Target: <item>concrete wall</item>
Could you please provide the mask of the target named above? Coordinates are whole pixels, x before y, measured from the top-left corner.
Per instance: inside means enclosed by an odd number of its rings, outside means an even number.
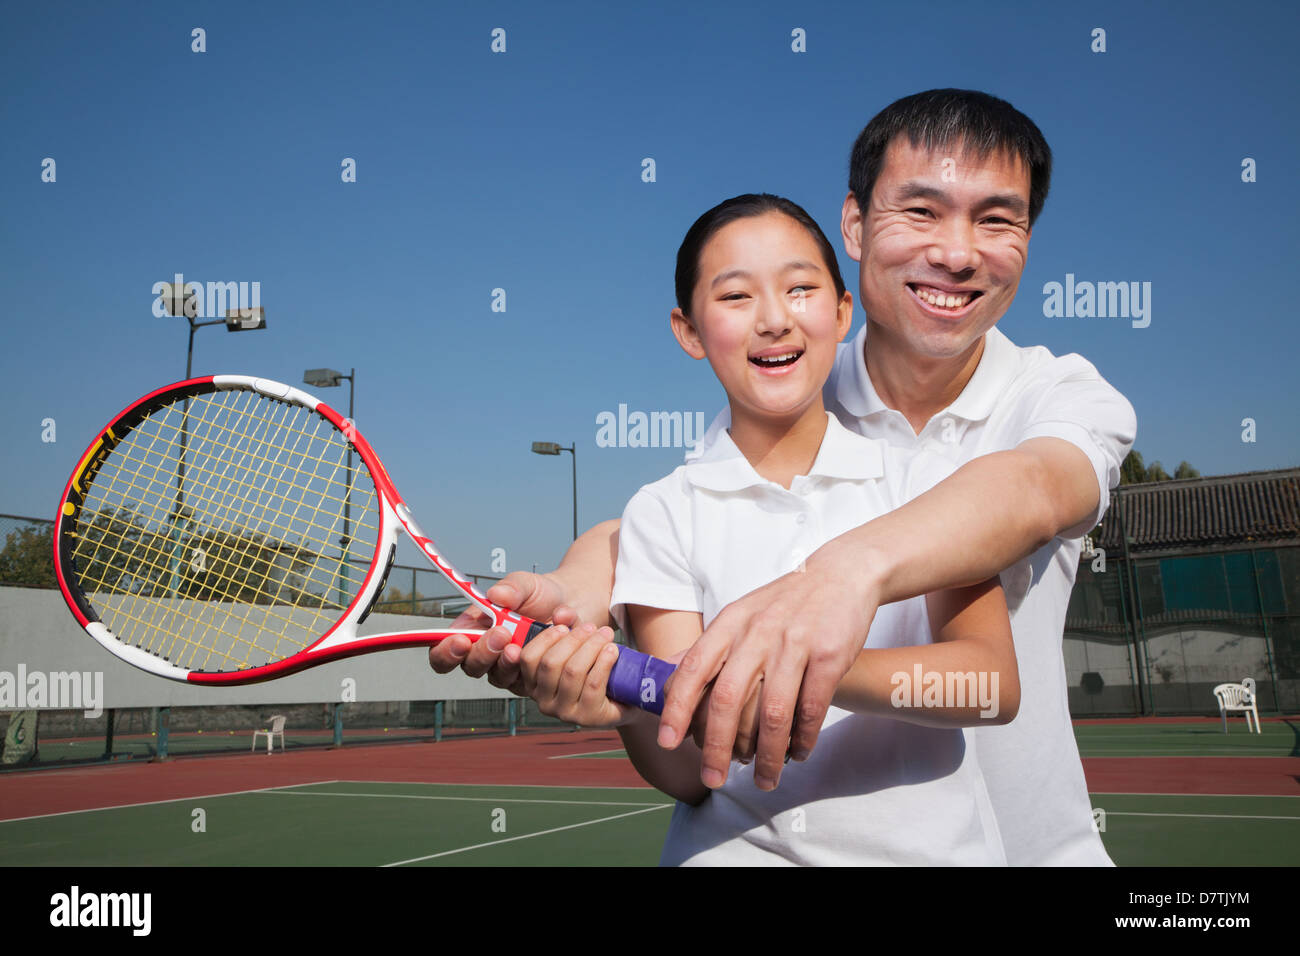
[[[459,671],[441,677],[428,667],[426,650],[415,648],[362,655],[311,669],[277,680],[236,688],[206,688],[168,680],[134,668],[108,653],[80,628],[57,590],[0,587],[0,670],[16,677],[20,664],[27,673],[88,672],[102,674],[103,700],[98,702],[104,708],[331,702],[340,700],[345,677],[355,680],[356,701],[447,700],[512,696],[482,680],[472,680]],[[360,628],[362,635],[448,626],[445,619],[373,613]]]

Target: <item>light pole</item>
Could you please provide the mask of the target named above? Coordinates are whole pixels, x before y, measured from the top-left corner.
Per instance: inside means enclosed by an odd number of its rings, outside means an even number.
[[[347,470],[344,503],[343,532],[340,539],[341,553],[341,579],[339,585],[340,606],[346,606],[347,602],[344,587],[350,579],[349,570],[350,536],[350,496],[352,488],[352,446],[349,440],[346,463]],[[344,379],[349,381],[349,403],[347,419],[350,425],[354,419],[355,367],[346,375],[334,369],[320,368],[305,370],[303,382],[314,387],[338,387]]]
[[[558,455],[564,451],[571,452],[573,468],[573,537],[574,541],[578,537],[576,479],[576,440],[574,445],[567,447],[551,442],[532,442],[531,452],[543,455]]]
[[[192,377],[192,359],[194,334],[198,328],[224,323],[230,332],[251,331],[266,328],[264,310],[260,307],[227,310],[225,317],[201,322],[195,321],[198,310],[198,284],[177,282],[162,284],[162,298],[165,310],[171,316],[185,316],[189,325],[187,354],[186,381]],[[171,588],[174,594],[179,584],[179,552],[180,528],[183,522],[183,490],[189,402],[188,397],[184,402],[180,427],[176,503],[173,521],[173,535],[177,548],[171,560]]]

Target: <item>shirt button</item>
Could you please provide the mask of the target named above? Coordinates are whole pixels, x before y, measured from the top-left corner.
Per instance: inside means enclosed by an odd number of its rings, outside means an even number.
[[[803,524],[806,522],[807,518],[806,514],[802,513],[799,513],[796,518],[796,522],[799,524]]]

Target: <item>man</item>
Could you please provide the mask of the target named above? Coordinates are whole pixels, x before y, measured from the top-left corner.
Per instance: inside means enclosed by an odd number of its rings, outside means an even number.
[[[755,775],[777,786],[786,753],[803,760],[812,750],[835,688],[855,658],[879,606],[944,588],[971,585],[1000,573],[1011,614],[1023,691],[1019,716],[1011,725],[972,732],[1011,865],[1110,865],[1096,831],[1068,712],[1061,636],[1083,535],[1100,521],[1137,428],[1132,406],[1081,357],[1018,348],[994,328],[1013,300],[1025,265],[1032,228],[1048,194],[1052,153],[1035,124],[1004,101],[974,91],[934,90],[900,99],[873,118],[855,143],[841,225],[847,253],[859,263],[859,295],[868,320],[860,336],[841,349],[826,391],[827,405],[847,427],[904,448],[927,449],[950,460],[954,473],[903,507],[834,539],[806,560],[805,566],[725,608],[682,661],[668,689],[659,744],[675,748],[694,721],[704,749],[703,782],[719,787],[734,753],[754,749]],[[582,536],[552,575],[511,575],[488,596],[533,617],[606,622],[616,548],[616,523],[606,522]],[[517,649],[503,653],[504,635],[493,634],[474,646],[459,638],[430,651],[431,666],[443,673],[457,666],[507,687],[517,679]]]

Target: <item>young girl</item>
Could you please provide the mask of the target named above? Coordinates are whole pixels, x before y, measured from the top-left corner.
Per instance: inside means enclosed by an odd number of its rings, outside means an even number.
[[[829,242],[807,212],[788,200],[766,194],[737,196],[708,211],[690,228],[678,253],[672,330],[682,348],[695,359],[707,358],[727,394],[729,407],[679,469],[636,493],[623,514],[611,609],[644,652],[677,660],[726,604],[787,573],[801,573],[802,560],[825,542],[905,502],[947,476],[941,459],[923,452],[905,459],[886,444],[851,433],[823,408],[822,389],[852,318],[852,305]],[[996,580],[880,607],[857,660],[841,682],[814,751],[805,762],[787,765],[778,787],[743,762],[714,790],[701,781],[700,749],[689,739],[672,752],[656,745],[657,717],[610,702],[603,693],[616,654],[610,629],[551,627],[522,650],[523,683],[543,712],[589,727],[617,727],[633,763],[646,781],[678,800],[663,853],[663,864],[1004,864],[1004,854],[967,726],[1010,721],[1019,705],[1018,676],[1005,600]],[[751,748],[762,704],[758,687],[745,710]]]

